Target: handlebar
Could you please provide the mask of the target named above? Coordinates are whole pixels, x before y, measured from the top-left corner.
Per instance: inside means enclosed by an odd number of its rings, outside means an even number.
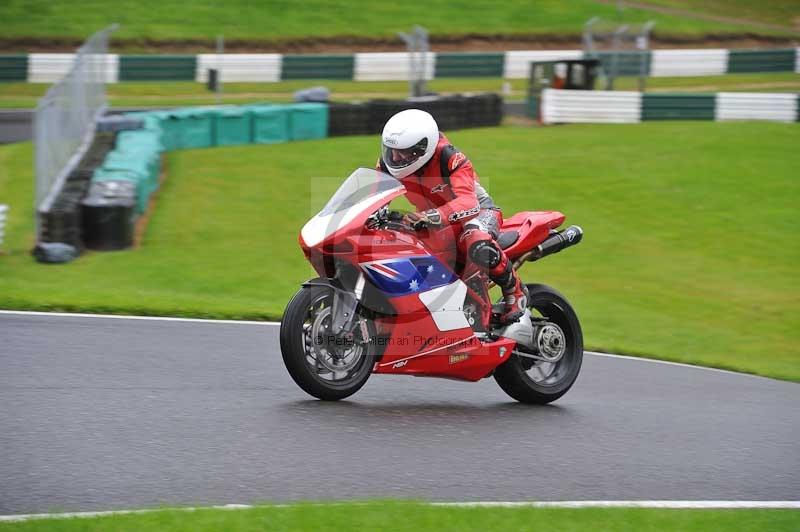
[[[371,229],[388,229],[405,232],[414,233],[417,231],[411,226],[404,222],[404,214],[397,211],[391,211],[384,207],[374,213],[367,221],[366,226]]]

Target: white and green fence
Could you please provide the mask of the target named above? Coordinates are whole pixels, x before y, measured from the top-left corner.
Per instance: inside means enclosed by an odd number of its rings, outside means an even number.
[[[544,123],[633,123],[651,120],[707,120],[720,121],[743,120],[767,120],[785,122],[800,122],[800,95],[793,93],[726,93],[689,94],[679,93],[666,94],[625,91],[592,91],[545,89],[542,94],[539,109],[539,118]]]
[[[205,82],[208,69],[218,69],[225,82],[273,82],[302,79],[339,79],[361,81],[409,80],[409,53],[402,52],[311,55],[276,54],[127,55],[107,54],[101,66],[105,83],[128,81],[190,81]],[[657,77],[718,75],[729,73],[768,72],[800,72],[800,48],[750,50],[738,49],[685,49],[624,52],[617,55],[622,75],[638,75],[643,53],[648,74]],[[501,52],[430,52],[426,59],[427,79],[454,77],[494,77],[510,79],[523,79],[529,77],[529,62],[584,58],[582,50],[526,50]],[[0,55],[0,81],[25,81],[35,83],[48,83],[61,79],[72,64],[75,54],[34,53],[15,55]],[[601,61],[610,61],[611,53],[599,53]]]

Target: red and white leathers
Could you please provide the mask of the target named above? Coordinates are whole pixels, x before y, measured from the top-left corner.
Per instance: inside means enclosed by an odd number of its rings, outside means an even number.
[[[444,134],[440,133],[435,151],[431,159],[417,171],[401,179],[407,191],[406,196],[419,212],[413,217],[433,225],[450,225],[454,230],[460,262],[468,259],[486,273],[503,291],[505,304],[501,322],[515,322],[523,313],[527,304],[527,291],[507,257],[496,241],[502,221],[502,213],[479,182],[479,178],[470,161],[465,155],[452,146]],[[387,173],[384,161],[379,159],[377,169]],[[442,173],[448,173],[449,177],[442,177]]]

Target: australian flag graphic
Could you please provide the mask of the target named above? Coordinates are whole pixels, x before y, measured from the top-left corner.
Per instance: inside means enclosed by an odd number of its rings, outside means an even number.
[[[454,282],[458,278],[451,270],[434,257],[430,256],[421,256],[398,259],[396,258],[360,263],[360,265],[372,282],[384,292],[391,296],[401,296],[425,291]]]

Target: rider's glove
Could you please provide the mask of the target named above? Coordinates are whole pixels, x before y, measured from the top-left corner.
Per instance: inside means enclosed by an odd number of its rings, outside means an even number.
[[[389,221],[396,222],[401,222],[403,221],[405,217],[404,213],[397,211],[389,210],[387,214],[387,217]]]
[[[431,209],[421,212],[407,213],[404,220],[416,230],[422,229],[427,226],[438,226],[442,224],[442,218],[440,212],[436,209]]]

